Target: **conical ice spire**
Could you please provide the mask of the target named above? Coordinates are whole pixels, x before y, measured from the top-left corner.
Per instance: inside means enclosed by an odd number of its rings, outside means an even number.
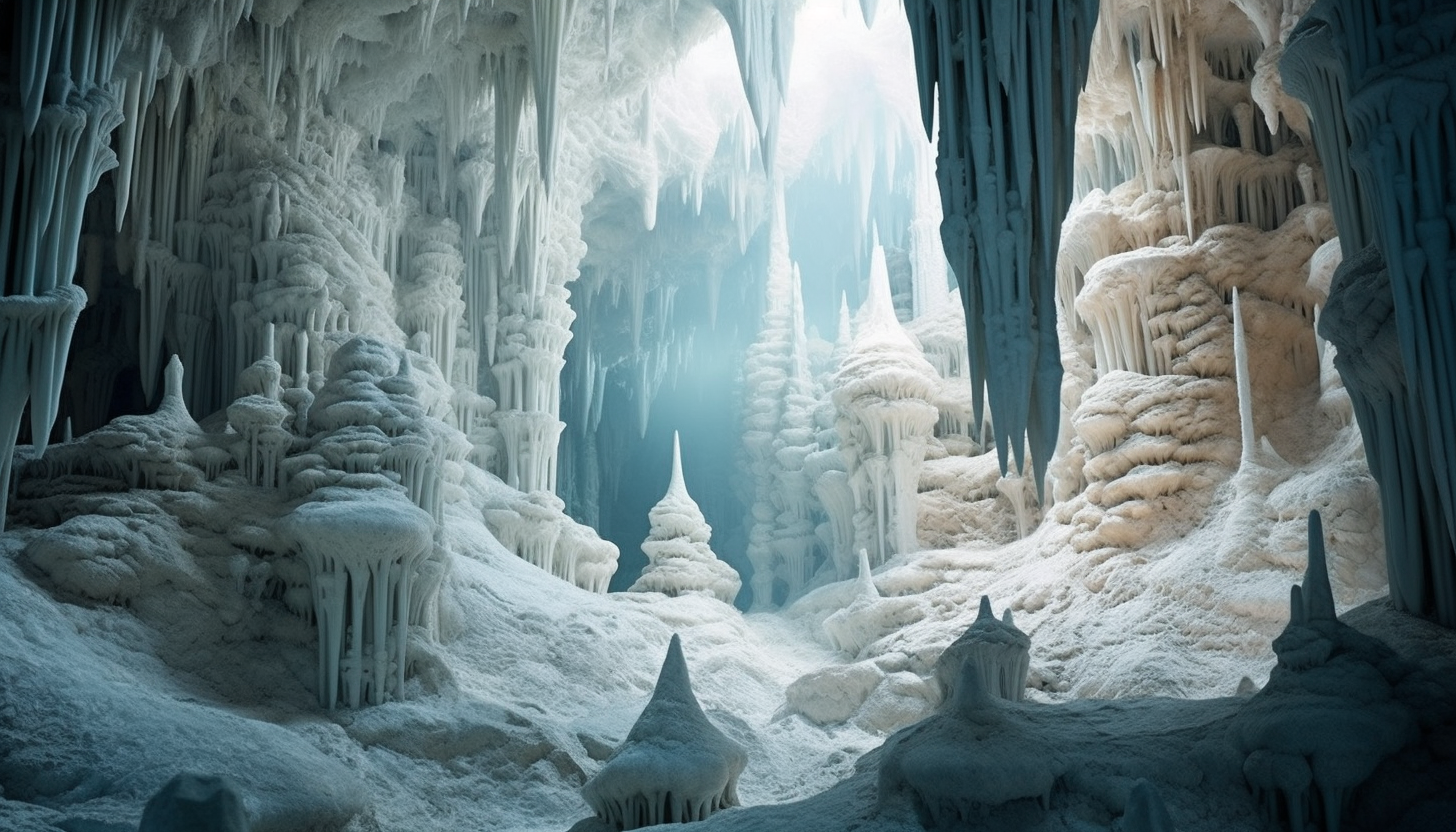
[[[694,695],[679,635],[674,632],[658,677],[652,698],[646,709],[651,710],[654,705],[661,703],[672,703],[683,706],[690,706],[701,714],[701,710]]]
[[[1324,620],[1329,621],[1337,620],[1328,572],[1321,517],[1317,510],[1311,510],[1308,521],[1308,562],[1301,589],[1306,621]]]
[[[669,495],[679,495],[683,497],[688,497],[682,472],[679,434],[675,430],[673,441],[673,460],[671,477],[667,493]],[[674,635],[674,644],[677,639]]]

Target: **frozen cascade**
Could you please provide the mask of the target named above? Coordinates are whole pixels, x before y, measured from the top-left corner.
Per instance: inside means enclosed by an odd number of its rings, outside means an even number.
[[[727,604],[732,604],[741,586],[741,579],[733,568],[716,557],[709,545],[711,529],[697,504],[688,493],[683,479],[679,438],[674,432],[672,473],[667,491],[663,497],[649,512],[651,531],[641,547],[649,559],[641,575],[628,590],[634,592],[660,592],[670,596],[692,593],[708,594]]]
[[[960,285],[967,321],[974,410],[979,423],[984,382],[1002,470],[1013,452],[1020,469],[1026,470],[1025,448],[1029,448],[1039,490],[1056,444],[1061,372],[1055,317],[1055,267],[1060,227],[1073,193],[1071,161],[1078,95],[1085,81],[1097,9],[1097,0],[1017,0],[1009,3],[907,4],[915,50],[925,129],[930,135],[935,110],[940,114],[938,173],[944,214],[942,232],[948,259]]]
[[[1340,351],[1336,363],[1354,404],[1372,470],[1380,484],[1392,596],[1400,607],[1456,627],[1456,408],[1449,401],[1456,375],[1450,357],[1456,349],[1456,304],[1448,285],[1455,258],[1452,248],[1456,186],[1441,171],[1450,163],[1451,119],[1456,107],[1449,90],[1456,73],[1447,48],[1456,29],[1445,3],[1428,0],[1406,3],[1319,0],[1291,33],[1280,67],[1290,91],[1309,105],[1311,130],[1326,163],[1330,197],[1346,259],[1321,320],[1321,333]],[[1374,337],[1370,342],[1353,339],[1357,327]],[[1369,325],[1364,318],[1388,321],[1384,327]]]
[[[582,794],[597,816],[613,828],[626,830],[666,823],[681,823],[703,820],[716,811],[738,804],[736,783],[748,760],[745,751],[709,720],[694,696],[679,636],[674,633],[652,696],[621,745],[615,750],[597,774],[582,787]]]
[[[366,489],[329,487],[320,489],[283,520],[287,530],[297,542],[308,567],[319,634],[318,691],[320,706],[332,709],[341,698],[350,708],[403,697],[410,618],[411,586],[418,563],[430,552],[435,526],[429,516],[390,487]]]
[[[869,290],[851,345],[834,376],[832,398],[838,414],[836,427],[855,503],[855,545],[869,550],[872,565],[884,563],[892,554],[907,554],[920,548],[916,535],[919,470],[939,416],[933,403],[937,381],[935,372],[896,319],[891,302],[883,248],[876,244],[871,258]]]

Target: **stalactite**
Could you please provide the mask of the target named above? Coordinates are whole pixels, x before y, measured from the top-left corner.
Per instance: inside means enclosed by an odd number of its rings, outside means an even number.
[[[941,1],[908,5],[927,135],[937,104],[940,120],[938,169],[944,212],[942,235],[962,293],[969,333],[972,386],[977,421],[981,413],[980,390],[984,379],[1003,473],[1012,452],[1024,470],[1023,448],[1028,444],[1039,487],[1055,445],[1059,421],[1061,366],[1055,323],[1055,266],[1061,222],[1072,195],[1071,159],[1077,96],[1085,80],[1097,6],[1096,0],[1024,0],[962,4]]]

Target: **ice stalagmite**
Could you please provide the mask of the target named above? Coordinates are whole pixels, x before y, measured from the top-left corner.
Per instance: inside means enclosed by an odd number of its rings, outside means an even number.
[[[748,760],[743,748],[723,734],[704,714],[693,693],[679,637],[674,634],[651,699],[623,742],[582,790],[583,796],[599,818],[617,829],[628,830],[659,824],[702,820],[718,810],[738,803],[736,783]]]
[[[1412,668],[1383,643],[1338,621],[1328,575],[1323,531],[1319,513],[1310,512],[1308,530],[1308,562],[1302,585],[1291,586],[1289,623],[1272,644],[1278,660],[1266,686],[1247,701],[1228,727],[1228,740],[1243,756],[1242,771],[1267,821],[1291,829],[1338,832],[1352,796],[1384,760],[1418,737],[1416,717],[1407,703]]]
[[[896,735],[885,745],[877,783],[881,807],[908,799],[927,829],[968,828],[971,821],[992,809],[1018,800],[1035,801],[1044,809],[1049,806],[1052,790],[1069,765],[1056,748],[1035,730],[1014,707],[988,693],[975,662],[963,664],[952,695],[933,716]]]
[[[968,328],[971,377],[977,423],[981,412],[980,392],[984,380],[1003,473],[1011,452],[1024,471],[1023,447],[1029,446],[1039,488],[1057,441],[1061,368],[1055,316],[1055,265],[1061,224],[1072,197],[1073,130],[1078,94],[1085,80],[1098,0],[984,0],[964,3],[906,3],[914,42],[924,124],[929,134],[937,107],[940,121],[938,171],[944,215],[942,230],[947,255],[961,288]]]
[[[672,475],[666,494],[650,511],[651,531],[642,548],[649,561],[629,591],[654,591],[674,596],[687,593],[707,593],[730,605],[741,587],[741,579],[731,566],[717,559],[709,546],[711,529],[698,506],[688,493],[683,479],[679,441],[676,432],[674,438]]]
[[[872,564],[882,564],[893,554],[906,554],[919,548],[916,532],[919,471],[939,416],[933,401],[936,391],[936,373],[896,319],[891,302],[883,248],[876,244],[872,257],[869,294],[856,328],[852,345],[834,376],[833,400],[838,416],[836,424],[855,502],[855,535],[859,546],[869,549]]]
[[[1456,184],[1447,173],[1451,164],[1456,101],[1451,92],[1456,73],[1448,48],[1456,28],[1447,2],[1426,0],[1405,3],[1320,0],[1291,32],[1280,68],[1289,90],[1308,104],[1312,134],[1326,166],[1330,197],[1346,260],[1333,283],[1319,330],[1339,350],[1336,363],[1354,405],[1372,471],[1380,484],[1392,598],[1400,607],[1456,627],[1456,403],[1452,399],[1456,384],[1456,296],[1450,284],[1456,257],[1451,238],[1456,231]],[[1386,321],[1378,330],[1361,321],[1369,316]],[[1379,338],[1364,342],[1353,335],[1361,329]]]
[[[946,698],[953,698],[963,665],[973,663],[977,666],[979,678],[987,685],[987,692],[1003,699],[1018,701],[1023,698],[1029,667],[1030,639],[1012,624],[1009,607],[1005,612],[1004,621],[995,619],[989,597],[982,596],[977,617],[970,627],[944,651],[935,666],[936,677]]]

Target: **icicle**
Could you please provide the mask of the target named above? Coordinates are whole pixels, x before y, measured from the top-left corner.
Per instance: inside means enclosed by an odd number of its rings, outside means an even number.
[[[551,188],[556,154],[559,143],[558,122],[560,116],[556,102],[561,53],[576,5],[576,0],[553,0],[553,2],[533,2],[528,6],[532,48],[529,55],[537,112],[538,154],[541,178],[549,192]]]

